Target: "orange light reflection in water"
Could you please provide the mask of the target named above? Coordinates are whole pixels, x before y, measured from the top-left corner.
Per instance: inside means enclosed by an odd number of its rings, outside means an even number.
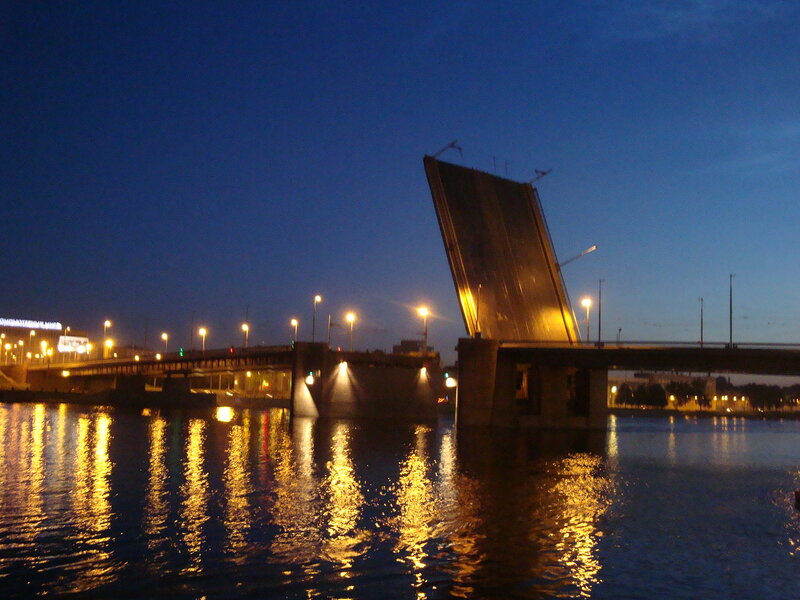
[[[426,583],[423,573],[429,558],[428,545],[435,532],[434,528],[436,523],[441,522],[438,518],[433,485],[429,475],[429,457],[424,438],[431,428],[418,425],[415,429],[415,444],[401,465],[400,474],[396,489],[396,497],[399,515],[393,522],[398,536],[395,546],[395,551],[403,562],[407,563],[414,577],[414,585],[418,599],[426,598],[426,594],[422,591]]]
[[[224,523],[227,534],[225,550],[235,562],[240,562],[245,559],[244,552],[248,547],[247,532],[251,525],[251,521],[249,496],[252,492],[252,487],[248,462],[250,433],[250,414],[248,410],[242,416],[242,424],[231,426],[229,431],[225,469],[223,475],[226,505],[224,515]]]
[[[189,433],[186,443],[186,453],[184,463],[184,476],[185,480],[181,488],[182,503],[180,512],[182,521],[182,538],[189,556],[189,564],[186,568],[185,572],[202,573],[202,551],[205,538],[204,526],[209,517],[207,512],[208,508],[209,490],[208,473],[205,469],[205,438],[206,422],[201,419],[189,419]]]
[[[144,530],[146,534],[149,553],[148,561],[159,563],[164,558],[168,550],[165,538],[165,531],[169,512],[168,477],[168,471],[166,465],[166,435],[167,423],[164,418],[157,416],[149,421],[149,453],[148,478],[144,519]]]
[[[308,418],[297,418],[289,425],[288,413],[283,413],[283,425],[270,430],[276,441],[271,453],[274,458],[275,498],[272,510],[273,522],[281,529],[273,538],[267,559],[287,567],[282,573],[286,584],[295,584],[301,580],[310,582],[319,571],[318,561],[321,544],[321,533],[318,518],[321,508],[318,494],[319,480],[315,475],[313,462],[314,444],[313,436],[316,420]],[[313,588],[308,590],[309,597],[314,597],[316,593]],[[293,435],[289,436],[289,427],[293,427]]]
[[[325,559],[339,566],[340,577],[350,577],[354,559],[361,555],[358,546],[366,537],[367,533],[357,527],[364,501],[364,497],[356,478],[350,450],[350,438],[352,425],[348,423],[339,423],[335,425],[331,441],[331,460],[326,464],[327,475],[323,483],[327,501],[324,510],[326,536],[323,545],[323,555]]]
[[[76,526],[74,540],[81,549],[76,554],[78,558],[74,571],[77,575],[64,591],[85,592],[114,581],[123,565],[114,559],[110,546],[109,530],[111,522],[110,481],[112,466],[109,454],[112,418],[104,412],[98,411],[88,415],[82,415],[78,418],[75,457],[72,509]]]

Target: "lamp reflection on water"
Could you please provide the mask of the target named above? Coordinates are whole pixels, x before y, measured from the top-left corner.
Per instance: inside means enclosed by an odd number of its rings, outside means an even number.
[[[157,416],[149,422],[149,467],[144,522],[144,529],[151,560],[160,561],[168,551],[165,542],[164,533],[169,512],[168,479],[168,471],[166,465],[166,432],[167,424],[164,418]]]
[[[181,487],[182,503],[180,512],[182,520],[182,535],[184,544],[189,555],[190,564],[185,570],[189,572],[202,572],[202,552],[205,539],[204,526],[209,517],[208,512],[209,485],[208,474],[205,469],[205,437],[206,421],[201,418],[189,419],[189,433],[186,443],[186,453],[184,463],[184,473],[185,481]]]
[[[314,444],[313,439],[315,420],[301,417],[288,426],[274,429],[276,443],[273,455],[274,464],[275,496],[272,512],[273,521],[280,531],[273,537],[268,559],[284,565],[300,566],[304,575],[296,575],[291,569],[283,572],[287,583],[294,582],[297,576],[310,576],[317,572],[316,560],[320,543],[320,533],[316,520],[319,509],[317,493],[318,481],[314,474],[313,461]],[[288,427],[294,427],[293,436],[289,435]]]
[[[9,412],[8,408],[4,406],[0,406],[0,490],[6,490],[7,475],[11,470],[10,466],[6,461],[6,448],[10,445],[8,440],[9,434],[8,430]]]
[[[109,455],[111,416],[103,412],[96,412],[78,417],[74,472],[75,478],[72,508],[75,526],[75,542],[82,547],[84,558],[77,576],[64,591],[85,592],[109,583],[116,579],[121,565],[115,561],[109,547],[110,540],[108,533],[111,524],[110,481],[112,465]]]
[[[35,538],[45,517],[43,509],[43,486],[45,478],[44,456],[45,406],[41,404],[35,404],[30,433],[30,461],[27,466],[27,489],[25,493],[25,500],[26,506],[25,515],[20,524],[22,537],[32,542]]]
[[[578,453],[561,460],[557,467],[561,475],[553,489],[554,495],[553,501],[560,514],[560,526],[555,544],[564,573],[569,576],[580,591],[580,596],[590,597],[592,589],[599,581],[598,574],[601,567],[598,557],[597,543],[602,534],[597,528],[597,522],[608,506],[608,490],[609,480],[596,475],[602,464],[602,458],[596,455],[585,453]]]
[[[429,557],[428,544],[433,536],[433,523],[438,522],[432,482],[429,475],[429,459],[425,442],[425,436],[431,429],[418,425],[415,429],[415,444],[402,464],[396,490],[396,496],[399,514],[395,522],[398,536],[395,546],[395,552],[401,555],[401,559],[408,563],[413,573],[417,597],[421,599],[426,597],[422,589],[426,583],[423,573]]]
[[[326,559],[340,566],[340,576],[347,577],[352,575],[351,570],[354,560],[359,554],[356,546],[365,538],[365,533],[356,527],[365,500],[360,485],[356,480],[350,448],[351,423],[337,423],[331,441],[331,460],[327,465],[328,474],[324,481],[327,493],[327,503],[325,507],[326,533],[323,549]]]
[[[223,475],[223,480],[225,491],[225,502],[224,523],[227,534],[225,549],[235,562],[241,562],[244,558],[244,552],[247,547],[247,532],[251,526],[250,503],[249,498],[252,492],[252,487],[248,462],[250,433],[250,419],[249,412],[244,412],[242,419],[242,424],[232,426],[228,434],[228,441],[225,468]]]

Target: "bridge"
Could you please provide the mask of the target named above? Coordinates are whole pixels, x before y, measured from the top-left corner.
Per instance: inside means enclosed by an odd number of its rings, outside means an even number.
[[[615,344],[582,342],[536,189],[529,183],[521,183],[427,157],[423,160],[468,337],[458,340],[458,391],[456,405],[457,421],[465,425],[606,428],[609,369],[699,372],[733,372],[776,375],[800,375],[800,347],[791,345],[638,343]]]
[[[643,370],[707,373],[741,373],[767,375],[800,376],[800,345],[793,344],[743,343],[732,346],[724,343],[706,343],[702,346],[696,343],[676,342],[639,342],[592,344],[560,346],[531,342],[505,342],[500,344],[500,351],[521,360],[529,360],[542,365],[553,366],[567,364],[586,369]]]
[[[52,393],[95,394],[111,390],[118,390],[119,404],[175,404],[192,407],[199,399],[193,392],[215,394],[222,403],[244,402],[274,406],[287,406],[295,416],[374,416],[406,418],[435,418],[437,400],[442,392],[441,377],[434,357],[387,354],[380,352],[344,352],[330,349],[326,343],[297,342],[290,346],[269,346],[217,349],[112,359],[82,360],[72,362],[35,364],[13,367],[17,380],[26,380],[30,390]],[[169,394],[148,396],[148,390]]]

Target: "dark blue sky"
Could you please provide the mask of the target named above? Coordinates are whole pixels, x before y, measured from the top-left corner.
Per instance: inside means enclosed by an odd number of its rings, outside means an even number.
[[[0,192],[2,199],[0,316],[57,320],[97,334],[105,317],[113,320],[118,343],[141,343],[146,320],[152,337],[164,329],[185,345],[192,311],[209,329],[209,346],[240,343],[239,325],[249,304],[253,343],[289,341],[291,316],[301,319],[300,338],[309,338],[312,296],[321,292],[320,319],[356,310],[356,346],[389,349],[394,341],[419,335],[421,325],[409,307],[425,301],[438,315],[430,324],[431,344],[448,352],[464,331],[421,160],[457,137],[464,150],[441,158],[487,170],[525,180],[544,167],[554,171],[538,184],[557,252],[562,261],[595,243],[600,250],[564,268],[573,304],[604,278],[603,329],[610,339],[621,326],[623,339],[697,339],[700,295],[706,299],[706,339],[727,339],[728,273],[735,273],[735,337],[742,341],[796,341],[800,340],[800,266],[797,261],[800,173],[800,11],[794,2],[670,1],[637,2],[391,3],[148,3],[144,2],[3,3],[0,30],[2,52]]]

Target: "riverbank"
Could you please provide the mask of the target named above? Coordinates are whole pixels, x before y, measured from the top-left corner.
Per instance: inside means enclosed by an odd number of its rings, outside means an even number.
[[[608,414],[623,417],[633,416],[650,418],[675,417],[699,417],[703,418],[718,417],[740,417],[752,419],[783,419],[800,420],[800,411],[796,412],[770,411],[734,412],[702,410],[687,411],[675,409],[649,408],[640,409],[638,408],[616,407],[608,407]]]

